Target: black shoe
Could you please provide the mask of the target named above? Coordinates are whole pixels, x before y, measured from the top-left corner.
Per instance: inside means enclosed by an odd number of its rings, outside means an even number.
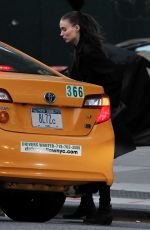
[[[84,223],[89,224],[105,225],[111,225],[113,219],[113,215],[112,208],[110,205],[109,207],[102,209],[98,209],[96,213],[93,217],[89,218],[85,218],[84,221]]]
[[[78,206],[77,210],[72,214],[67,214],[63,215],[63,218],[66,219],[80,219],[85,218],[83,217],[89,218],[95,215],[96,213],[96,208],[94,204],[92,207],[86,207]]]

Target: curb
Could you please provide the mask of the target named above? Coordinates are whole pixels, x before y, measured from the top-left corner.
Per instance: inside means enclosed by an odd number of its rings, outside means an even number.
[[[147,221],[150,222],[150,211],[142,210],[135,210],[123,209],[125,210],[121,209],[113,209],[114,216],[114,220],[127,220],[139,222],[143,222]]]

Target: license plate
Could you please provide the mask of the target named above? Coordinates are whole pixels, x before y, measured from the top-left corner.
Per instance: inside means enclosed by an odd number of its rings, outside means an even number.
[[[33,127],[42,128],[50,128],[61,129],[63,128],[62,123],[62,117],[60,109],[56,109],[40,108],[32,108],[31,111],[32,123]]]

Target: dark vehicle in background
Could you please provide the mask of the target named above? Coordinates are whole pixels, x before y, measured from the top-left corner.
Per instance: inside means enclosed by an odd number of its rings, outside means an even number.
[[[119,43],[116,45],[117,47],[126,48],[129,50],[135,51],[137,53],[142,56],[143,56],[150,61],[150,38],[138,38],[136,39],[132,39]]]

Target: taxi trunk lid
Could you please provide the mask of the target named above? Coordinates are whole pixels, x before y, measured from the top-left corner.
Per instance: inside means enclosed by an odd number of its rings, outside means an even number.
[[[0,112],[4,111],[8,113],[9,117],[8,122],[4,123],[0,123],[0,128],[8,131],[49,135],[87,135],[92,129],[95,123],[96,118],[98,114],[98,109],[86,108],[83,107],[84,97],[91,94],[103,94],[104,92],[102,87],[81,82],[74,81],[71,79],[64,77],[43,76],[39,75],[21,74],[6,73],[2,73],[0,80],[1,87],[1,91],[6,93],[13,100],[8,102],[4,100],[1,100],[0,105]]]

